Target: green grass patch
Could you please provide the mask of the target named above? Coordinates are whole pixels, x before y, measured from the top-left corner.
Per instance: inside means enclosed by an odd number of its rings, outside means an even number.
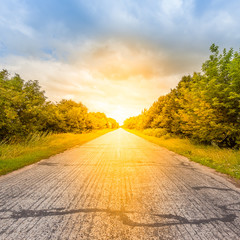
[[[183,139],[175,137],[171,137],[169,134],[163,135],[160,137],[155,137],[152,131],[150,133],[145,131],[145,132],[140,131],[136,130],[132,130],[126,129],[126,130],[139,136],[145,139],[158,145],[166,148],[181,155],[185,156],[191,160],[212,168],[219,172],[224,173],[230,176],[235,178],[240,179],[240,151],[238,150],[226,149],[222,149],[218,147],[192,143],[189,139]]]
[[[82,134],[67,133],[57,134],[34,134],[28,137],[23,141],[19,143],[0,143],[0,176],[5,174],[36,162],[42,159],[47,158],[51,156],[64,151],[77,145],[81,145],[102,135],[113,130],[110,129],[103,129],[105,130],[100,130]]]

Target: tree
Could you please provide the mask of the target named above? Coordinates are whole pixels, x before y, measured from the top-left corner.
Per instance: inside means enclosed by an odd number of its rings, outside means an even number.
[[[16,73],[12,78],[6,69],[0,72],[0,138],[9,138],[13,136],[23,137],[33,132],[53,131],[54,132],[72,132],[81,133],[87,130],[96,129],[101,129],[109,127],[112,128],[118,127],[117,122],[113,119],[109,118],[108,119],[104,113],[89,113],[86,107],[81,102],[77,103],[72,100],[62,100],[57,103],[53,103],[46,100],[45,94],[36,80],[25,81]]]
[[[205,143],[214,143],[220,146],[235,147],[240,147],[240,52],[234,52],[231,48],[228,52],[225,48],[220,55],[219,47],[214,44],[210,47],[211,54],[208,60],[203,63],[202,68],[202,73],[194,73],[193,76],[184,76],[178,84],[176,88],[172,90],[169,94],[160,97],[148,110],[144,110],[140,115],[126,120],[124,124],[125,127],[140,129],[149,128],[164,128],[170,133],[186,136]]]

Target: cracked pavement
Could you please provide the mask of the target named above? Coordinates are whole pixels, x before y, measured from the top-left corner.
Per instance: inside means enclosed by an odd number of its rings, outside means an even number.
[[[122,129],[118,129],[80,146],[9,174],[0,178],[0,240],[37,239],[175,239],[240,239],[240,190],[212,170],[193,162],[184,157],[160,147]]]

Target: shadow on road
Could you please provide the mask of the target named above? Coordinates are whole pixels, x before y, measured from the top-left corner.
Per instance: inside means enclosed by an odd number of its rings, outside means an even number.
[[[0,219],[11,219],[9,218],[16,219],[34,217],[39,217],[37,218],[52,216],[60,216],[64,215],[82,213],[86,214],[93,213],[106,213],[118,217],[121,222],[125,225],[136,227],[159,227],[176,225],[191,224],[199,225],[200,224],[205,224],[218,221],[223,222],[231,222],[235,220],[236,216],[235,214],[230,214],[220,217],[204,219],[195,219],[189,220],[186,218],[178,215],[168,214],[147,214],[147,215],[156,219],[154,223],[147,223],[137,222],[130,219],[129,215],[134,214],[138,214],[146,216],[146,213],[142,214],[137,212],[121,210],[119,211],[115,211],[108,209],[91,208],[73,209],[67,210],[63,208],[54,208],[56,209],[44,210],[31,210],[11,211],[6,210],[1,212],[6,212],[10,213],[8,217],[0,217]]]

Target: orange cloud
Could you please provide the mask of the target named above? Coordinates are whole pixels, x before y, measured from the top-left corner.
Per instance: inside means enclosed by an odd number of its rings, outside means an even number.
[[[122,42],[110,40],[105,42],[88,42],[88,46],[75,47],[75,51],[71,55],[69,62],[63,62],[52,59],[48,60],[43,60],[13,56],[4,60],[9,62],[2,67],[18,73],[25,79],[38,79],[46,94],[49,100],[58,101],[64,98],[70,98],[76,101],[80,101],[89,108],[90,111],[98,111],[105,112],[109,117],[113,117],[121,123],[128,117],[139,114],[144,108],[148,108],[159,96],[165,94],[178,83],[181,77],[184,69],[178,60],[179,67],[170,59],[164,51],[156,51],[152,46],[136,44],[129,42]],[[175,74],[176,68],[178,72]]]

